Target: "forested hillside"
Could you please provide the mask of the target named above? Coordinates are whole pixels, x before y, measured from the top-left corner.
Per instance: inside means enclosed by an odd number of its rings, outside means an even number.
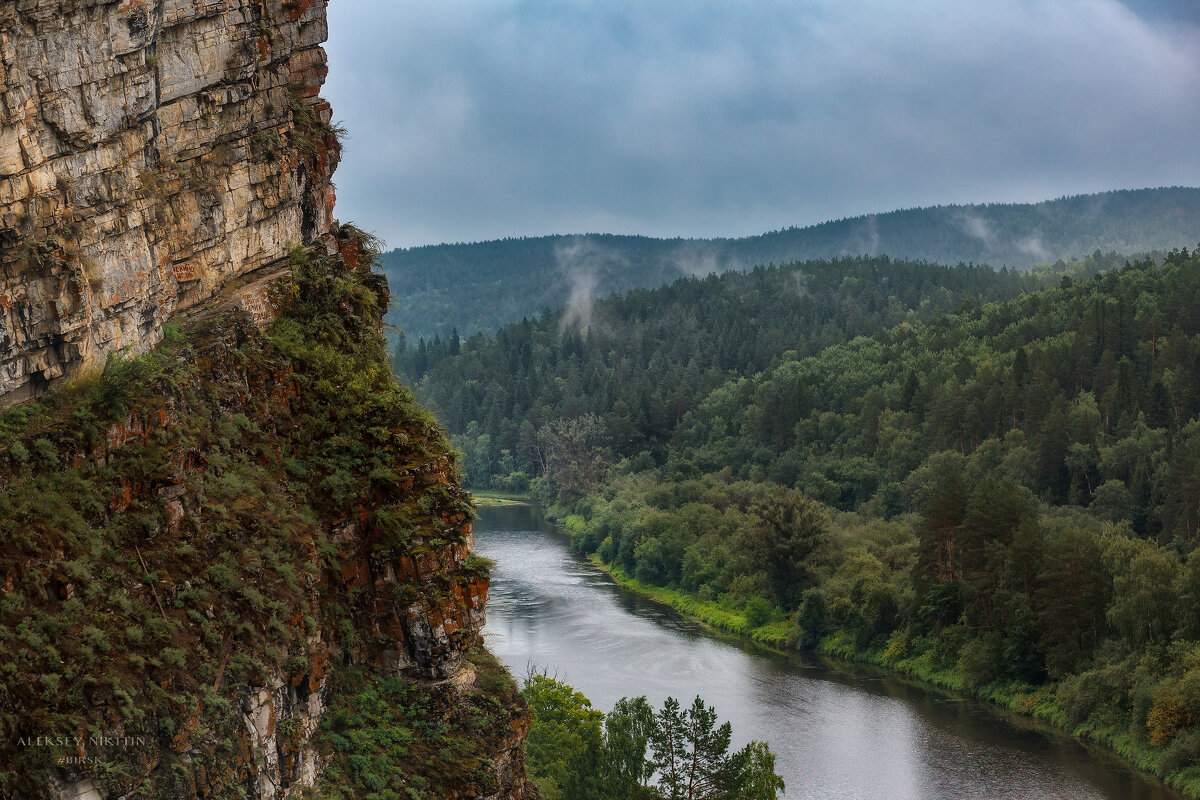
[[[457,343],[458,355],[438,355],[420,387],[454,432],[477,482],[515,489],[530,468],[532,490],[566,516],[575,545],[642,590],[657,593],[720,625],[779,643],[867,659],[985,696],[1103,742],[1193,794],[1200,793],[1200,454],[1200,257],[1177,248],[1159,266],[1147,258],[1091,277],[1061,277],[1055,286],[1023,292],[1021,275],[862,259],[694,281],[601,302],[586,334],[557,315]],[[691,291],[677,309],[668,298]]]
[[[729,382],[709,395],[676,429],[668,468],[675,474],[698,474],[729,467],[740,477],[761,476],[803,489],[812,496],[842,509],[854,509],[877,495],[889,514],[914,508],[903,484],[924,455],[949,452],[980,459],[985,473],[1010,479],[1050,504],[1095,505],[1105,515],[1130,521],[1138,532],[1188,540],[1195,536],[1195,495],[1184,487],[1187,468],[1176,460],[1189,457],[1189,425],[1200,413],[1200,278],[1193,259],[1176,250],[1162,269],[1145,262],[1074,285],[1068,280],[1060,287],[934,319],[923,325],[898,327],[825,350],[812,359],[793,359],[748,380]]]
[[[382,265],[397,303],[389,318],[412,340],[487,331],[542,311],[633,288],[659,286],[685,274],[694,276],[773,263],[863,255],[935,261],[942,264],[981,263],[1025,269],[1034,264],[1081,258],[1096,251],[1130,253],[1190,246],[1200,223],[1200,188],[1162,188],[1076,196],[1032,204],[954,205],[892,211],[734,239],[683,240],[611,235],[557,236],[397,249],[382,256]]]
[[[948,268],[915,262],[895,262],[885,257],[830,260],[681,280],[657,290],[639,290],[603,299],[583,314],[573,308],[503,327],[494,337],[481,334],[408,346],[397,352],[393,363],[437,412],[467,456],[464,465],[470,486],[525,490],[544,470],[546,459],[558,458],[548,428],[568,424],[580,445],[601,436],[615,457],[665,458],[664,443],[685,414],[731,377],[759,373],[787,353],[792,357],[810,356],[860,335],[952,310],[967,301],[1013,297],[1036,281],[1026,274],[975,267]],[[590,471],[584,461],[572,455],[580,469]]]

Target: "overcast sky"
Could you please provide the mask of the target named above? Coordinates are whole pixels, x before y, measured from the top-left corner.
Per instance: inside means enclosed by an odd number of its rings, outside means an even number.
[[[735,236],[897,208],[950,203],[1043,200],[1066,194],[1167,185],[1200,185],[1200,3],[1195,0],[901,0],[897,2],[838,0],[526,0],[334,0],[329,4],[331,73],[324,93],[351,132],[337,174],[338,216],[382,235],[391,247],[554,233],[606,232],[688,237]]]

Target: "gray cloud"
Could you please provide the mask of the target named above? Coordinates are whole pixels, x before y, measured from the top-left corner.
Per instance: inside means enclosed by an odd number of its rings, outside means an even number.
[[[1025,201],[1114,188],[1200,183],[1200,152],[1188,132],[1200,127],[1200,30],[1186,1],[1151,0],[1125,5],[1114,0],[998,0],[994,2],[701,1],[573,0],[397,2],[393,0],[336,0],[329,6],[331,75],[326,93],[352,133],[338,174],[339,214],[380,234],[393,246],[568,232],[610,232],[673,236],[741,235],[900,207],[958,202]]]

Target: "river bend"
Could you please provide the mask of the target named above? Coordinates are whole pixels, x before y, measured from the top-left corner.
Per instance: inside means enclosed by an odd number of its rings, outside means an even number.
[[[787,784],[786,800],[1179,800],[1180,796],[1100,750],[1085,747],[1060,732],[980,702],[963,700],[869,668],[832,664],[813,657],[788,656],[713,633],[661,605],[620,588],[609,577],[569,552],[566,538],[533,506],[482,507],[476,527],[476,552],[495,560],[485,633],[488,645],[518,679],[532,666],[544,668],[574,686],[606,712],[622,696],[646,695],[656,708],[670,694],[686,705],[697,693],[733,724],[736,745],[752,738],[767,740],[778,757],[777,768]]]

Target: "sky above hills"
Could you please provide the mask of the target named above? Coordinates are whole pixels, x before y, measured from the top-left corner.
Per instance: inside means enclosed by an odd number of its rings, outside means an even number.
[[[381,235],[391,247],[554,233],[603,232],[689,237],[734,236],[899,208],[949,203],[1037,201],[1067,194],[1166,185],[1200,185],[1200,4],[1194,0],[968,0],[881,2],[877,0],[686,0],[335,0],[329,5],[331,71],[325,94],[351,132],[338,173],[338,215]]]

